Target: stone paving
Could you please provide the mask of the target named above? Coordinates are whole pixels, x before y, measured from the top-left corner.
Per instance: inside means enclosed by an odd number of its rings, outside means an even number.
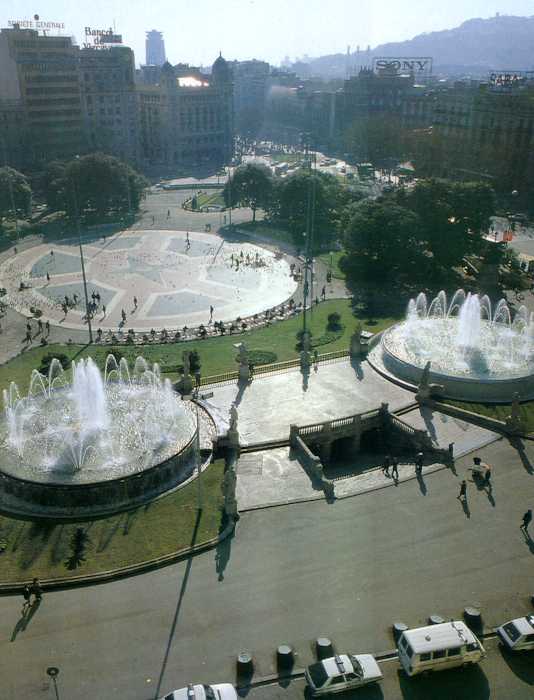
[[[346,359],[336,361],[319,364],[317,371],[312,370],[308,379],[302,375],[298,367],[287,371],[269,375],[258,375],[250,384],[240,387],[234,382],[224,385],[216,385],[208,388],[214,393],[207,405],[215,407],[219,413],[228,415],[231,405],[235,404],[239,414],[238,427],[241,443],[244,445],[273,440],[286,439],[289,435],[289,426],[293,423],[300,425],[328,420],[363,412],[379,407],[382,402],[388,402],[392,411],[415,401],[412,393],[390,382],[377,373],[366,363],[352,362]]]

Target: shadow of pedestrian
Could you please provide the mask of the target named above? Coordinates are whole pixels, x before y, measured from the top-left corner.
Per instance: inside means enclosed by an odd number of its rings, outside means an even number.
[[[231,534],[217,544],[215,558],[216,571],[218,575],[218,581],[220,582],[224,580],[224,573],[230,559],[232,540],[235,534]],[[229,523],[229,522],[226,512],[223,516],[219,529],[219,536],[221,534]]]
[[[509,438],[509,443],[517,452],[526,471],[530,474],[534,474],[534,468],[527,455],[524,446],[523,441],[518,437]]]
[[[241,378],[239,378],[238,383],[238,392],[235,398],[234,403],[236,407],[239,406],[240,402],[241,402],[246,389],[250,384],[251,382]]]
[[[458,500],[460,500],[462,507],[464,513],[469,520],[471,516],[470,510],[467,499],[458,497]]]
[[[427,493],[427,489],[422,473],[418,472],[416,476],[418,484],[420,490],[422,495],[425,496]]]
[[[25,630],[40,606],[41,602],[40,600],[36,600],[31,604],[25,604],[22,609],[21,616],[17,622],[11,636],[11,642],[14,642],[19,632],[21,632]]]
[[[522,533],[526,543],[528,546],[531,553],[534,554],[534,541],[531,536],[529,532],[523,528],[521,528]]]

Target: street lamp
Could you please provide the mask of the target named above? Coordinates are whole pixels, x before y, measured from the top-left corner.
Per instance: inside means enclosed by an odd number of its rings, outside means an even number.
[[[5,141],[6,140],[2,139],[2,143],[4,166],[8,183],[8,187],[13,218],[14,218],[15,228],[16,234],[17,244],[19,244],[19,235],[18,220],[16,208],[14,199],[13,186],[10,173],[8,173],[7,152]]]
[[[85,267],[81,233],[80,227],[78,206],[76,194],[76,188],[75,177],[72,178],[72,192],[76,225],[80,255],[84,292],[86,311],[87,325],[88,323],[89,341],[91,345],[93,342],[93,338],[91,320],[91,315],[89,305]],[[79,155],[75,157],[79,160]]]

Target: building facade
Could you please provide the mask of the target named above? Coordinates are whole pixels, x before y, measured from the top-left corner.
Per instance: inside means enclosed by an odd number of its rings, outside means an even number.
[[[162,33],[156,30],[151,30],[146,33],[145,49],[146,47],[146,64],[149,65],[162,66],[166,61],[165,49],[163,35]]]
[[[137,85],[140,122],[140,141],[143,164],[149,168],[155,166],[173,169],[183,166],[198,166],[209,163],[220,164],[229,162],[233,155],[233,115],[232,78],[229,66],[223,58],[219,57],[213,66],[211,76],[201,75],[196,71],[191,75],[177,75],[177,71],[168,63],[163,66],[159,85]]]
[[[266,97],[270,72],[270,67],[267,62],[255,60],[248,61],[236,61],[232,63],[233,85],[233,100],[236,132],[241,136],[248,137],[253,137],[260,133],[264,122]]]
[[[104,50],[82,49],[79,53],[83,109],[87,143],[89,151],[104,151],[132,164],[137,164],[139,160],[139,139],[137,97],[134,78],[135,72],[134,55],[130,47],[118,46]]]
[[[69,37],[49,36],[40,35],[36,30],[13,28],[0,31],[0,99],[3,122],[10,125],[10,130],[18,144],[24,140],[24,148],[20,156],[19,167],[29,167],[42,165],[51,160],[71,157],[86,150],[86,145],[79,74],[78,51]],[[13,119],[20,119],[17,130]]]

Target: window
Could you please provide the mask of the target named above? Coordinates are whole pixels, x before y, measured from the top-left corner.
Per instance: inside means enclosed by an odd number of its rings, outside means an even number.
[[[478,648],[478,644],[476,643],[468,643],[466,647],[467,651],[470,652],[476,651]]]
[[[437,650],[433,652],[433,659],[437,659],[444,658],[446,655],[446,650]]]
[[[413,655],[413,650],[409,644],[407,644],[406,647],[406,653],[410,659]]]
[[[341,684],[345,682],[345,680],[344,676],[337,676],[331,679],[331,685],[336,685]]]
[[[457,656],[461,654],[461,647],[456,647],[454,648],[450,648],[448,649],[447,656]]]
[[[430,654],[432,653],[428,652],[426,653],[421,653],[420,656],[420,661],[428,661],[430,660],[432,655]]]

